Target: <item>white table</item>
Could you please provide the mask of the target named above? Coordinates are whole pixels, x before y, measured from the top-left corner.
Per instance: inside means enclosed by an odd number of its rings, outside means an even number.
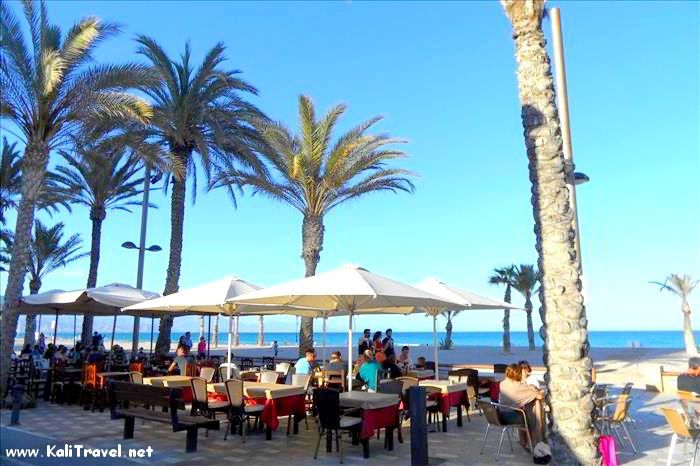
[[[342,407],[366,409],[378,409],[399,404],[399,396],[395,394],[375,393],[358,391],[340,393],[340,404]]]
[[[443,432],[447,431],[447,420],[451,407],[457,406],[457,423],[458,427],[462,427],[462,411],[461,407],[465,406],[468,411],[467,382],[454,382],[447,380],[424,380],[419,382],[419,385],[437,393],[438,404],[443,414],[442,423]]]
[[[163,387],[174,388],[191,387],[191,381],[192,377],[186,376],[177,375],[175,376],[166,376],[143,378],[143,385],[149,385]]]
[[[243,382],[244,396],[251,398],[259,398],[276,399],[291,396],[305,394],[305,387],[301,385],[293,385],[253,382],[246,382]],[[225,383],[208,383],[207,390],[211,392],[226,394]]]

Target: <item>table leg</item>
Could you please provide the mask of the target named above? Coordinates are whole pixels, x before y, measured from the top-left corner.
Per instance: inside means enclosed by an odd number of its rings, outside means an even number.
[[[352,445],[358,445],[359,443],[359,435],[357,431],[352,431],[351,436],[351,441]]]
[[[293,417],[293,434],[296,435],[298,434],[299,428],[299,422],[301,421],[301,417],[296,414],[294,414]]]
[[[385,434],[387,441],[387,450],[389,451],[393,451],[394,447],[394,427],[390,426],[389,426],[385,428]]]
[[[458,427],[462,427],[463,425],[462,406],[461,402],[460,404],[457,405],[457,425]]]
[[[271,440],[272,436],[272,431],[271,427],[267,426],[265,428],[265,432],[266,440]]]
[[[445,414],[443,411],[442,416],[442,432],[447,432],[447,420],[448,414]]]
[[[370,457],[369,444],[369,439],[365,438],[360,440],[361,445],[362,443],[363,453],[363,458],[368,458]]]

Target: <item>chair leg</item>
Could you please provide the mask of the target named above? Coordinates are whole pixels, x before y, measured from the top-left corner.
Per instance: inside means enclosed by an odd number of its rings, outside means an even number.
[[[315,450],[314,455],[314,459],[317,459],[318,454],[320,447],[321,441],[324,435],[324,429],[322,428],[320,428]]]
[[[506,431],[506,436],[507,436],[511,452],[514,452],[513,444],[512,440],[511,431],[512,430],[508,429]]]
[[[339,454],[340,460],[339,458],[340,464],[343,464],[343,457],[341,435],[338,431],[336,434],[337,448]]]
[[[677,440],[678,436],[675,432],[672,436],[668,454],[667,459],[667,466],[671,466],[672,462],[673,455]]]
[[[638,452],[631,436],[630,435],[628,430],[624,422],[621,424],[624,431],[631,446],[634,453],[637,454]]]
[[[698,444],[696,441],[694,445],[693,455],[691,461],[690,466],[694,466],[698,449]]]
[[[528,428],[525,429],[526,436],[530,450],[530,454],[534,454],[534,450],[532,442],[532,439]]]
[[[498,446],[498,448],[496,456],[496,460],[499,458],[502,450],[502,446],[504,438],[505,432],[506,434],[507,429],[505,426],[502,430]]]
[[[243,421],[242,417],[240,423],[239,427],[241,431],[242,439],[242,443],[246,443],[247,429],[248,428],[244,428]],[[246,418],[247,427],[249,427],[249,418],[247,415]]]
[[[487,428],[486,428],[482,442],[482,446],[480,451],[480,455],[483,455],[487,440],[490,428],[490,424],[487,424]]]

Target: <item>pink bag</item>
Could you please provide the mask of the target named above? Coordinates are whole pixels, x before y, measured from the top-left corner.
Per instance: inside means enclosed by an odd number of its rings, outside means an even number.
[[[599,449],[603,459],[603,466],[618,466],[616,451],[616,447],[615,440],[612,436],[608,435],[601,435],[599,442]]]

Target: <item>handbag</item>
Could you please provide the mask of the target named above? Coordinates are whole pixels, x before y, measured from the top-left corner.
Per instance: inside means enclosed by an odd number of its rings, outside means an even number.
[[[614,437],[607,435],[601,435],[599,442],[599,449],[603,459],[603,466],[618,466],[617,456],[616,451],[616,445]]]

